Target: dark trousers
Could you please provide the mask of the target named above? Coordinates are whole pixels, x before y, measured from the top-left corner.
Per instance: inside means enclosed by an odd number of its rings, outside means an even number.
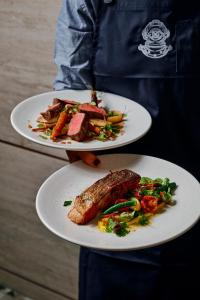
[[[191,299],[199,293],[199,247],[198,242],[199,234],[199,223],[187,233],[175,240],[158,247],[142,250],[125,252],[99,251],[82,247],[80,254],[79,295],[79,300],[120,300],[124,299],[129,300],[168,300]]]

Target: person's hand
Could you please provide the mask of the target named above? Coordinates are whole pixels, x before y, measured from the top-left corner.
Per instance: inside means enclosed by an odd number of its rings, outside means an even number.
[[[66,151],[67,154],[69,159],[69,162],[72,163],[76,161],[81,160],[86,164],[92,167],[96,167],[100,164],[100,160],[99,159],[94,153],[87,151]]]

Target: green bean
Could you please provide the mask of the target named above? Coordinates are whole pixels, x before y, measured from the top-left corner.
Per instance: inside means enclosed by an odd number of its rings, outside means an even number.
[[[120,208],[132,206],[136,205],[137,201],[137,199],[132,198],[132,200],[124,202],[121,202],[114,205],[110,207],[101,214],[104,215],[105,215],[119,210]]]

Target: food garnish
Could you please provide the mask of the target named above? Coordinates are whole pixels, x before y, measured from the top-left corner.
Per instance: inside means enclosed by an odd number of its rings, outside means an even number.
[[[87,103],[81,103],[76,101],[59,99],[57,98],[53,99],[52,105],[49,105],[46,111],[41,113],[37,120],[38,126],[30,129],[34,132],[42,132],[43,134],[38,136],[44,139],[50,139],[54,142],[70,141],[74,140],[79,142],[84,141],[98,140],[103,142],[110,140],[115,140],[121,133],[122,135],[125,124],[125,119],[127,115],[120,111],[111,110],[105,107],[100,106],[98,105],[102,102],[96,98],[95,93],[92,93],[92,101]]]
[[[65,200],[63,206],[70,206],[72,204],[72,200],[67,200],[66,202]]]
[[[130,189],[123,199],[116,199],[115,204],[111,206],[101,213],[99,217],[98,223],[98,227],[101,231],[105,232],[114,233],[119,236],[123,236],[127,235],[130,231],[140,225],[145,226],[149,224],[152,217],[159,213],[163,212],[166,208],[174,203],[172,198],[177,186],[175,182],[171,182],[168,178],[161,179],[161,178],[152,179],[148,177],[141,177],[138,186],[134,189]]]

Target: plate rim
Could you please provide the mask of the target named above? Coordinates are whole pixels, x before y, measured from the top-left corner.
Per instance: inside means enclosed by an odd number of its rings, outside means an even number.
[[[121,247],[116,249],[116,247],[114,248],[110,247],[104,248],[100,246],[95,247],[90,244],[81,242],[81,243],[77,241],[72,238],[67,238],[52,227],[44,220],[40,211],[38,207],[39,205],[39,196],[47,182],[50,178],[54,177],[54,175],[59,173],[62,170],[72,166],[72,164],[69,164],[65,166],[64,166],[53,173],[43,182],[38,191],[36,197],[35,208],[36,206],[36,211],[40,220],[51,232],[52,233],[65,240],[73,244],[75,244],[81,246],[104,251],[114,251],[116,252],[121,251],[125,251],[138,250],[145,249],[162,245],[175,239],[183,235],[191,229],[199,221],[200,217],[200,211],[199,214],[193,222],[186,228],[182,231],[177,234],[171,236],[155,243],[150,243],[146,245],[142,246],[132,247],[130,246],[125,248]],[[124,155],[131,155],[137,157],[139,157],[152,158],[157,160],[166,162],[172,166],[176,165],[175,166],[181,169],[189,175],[193,179],[195,183],[200,185],[200,182],[195,178],[193,174],[192,174],[184,168],[174,163],[164,159],[153,156],[140,154],[126,153],[117,153],[113,155],[118,155],[116,156]],[[111,156],[114,154],[103,154],[98,156],[104,156]],[[77,164],[83,163],[79,161],[74,163],[73,164]]]
[[[129,102],[134,102],[134,105],[138,106],[142,110],[143,110],[146,115],[149,124],[145,131],[136,138],[134,140],[122,142],[120,144],[114,145],[116,144],[102,147],[96,146],[90,147],[90,146],[82,148],[76,147],[71,147],[73,146],[68,147],[68,144],[51,143],[47,143],[44,141],[37,140],[33,137],[25,135],[22,130],[17,127],[14,121],[15,114],[18,109],[26,103],[32,100],[37,99],[37,97],[46,96],[50,94],[55,93],[55,94],[60,93],[60,94],[68,91],[73,92],[82,92],[91,91],[88,89],[80,90],[66,89],[65,90],[53,91],[38,94],[30,97],[23,100],[14,107],[11,112],[10,116],[10,120],[11,124],[15,131],[19,134],[24,138],[29,140],[37,144],[48,147],[56,149],[59,149],[75,151],[102,151],[116,148],[125,146],[126,145],[133,143],[137,141],[147,134],[147,132],[151,129],[152,125],[152,118],[148,110],[143,106],[135,101],[120,95],[103,91],[97,91],[97,92],[109,95],[115,95],[125,99]]]

